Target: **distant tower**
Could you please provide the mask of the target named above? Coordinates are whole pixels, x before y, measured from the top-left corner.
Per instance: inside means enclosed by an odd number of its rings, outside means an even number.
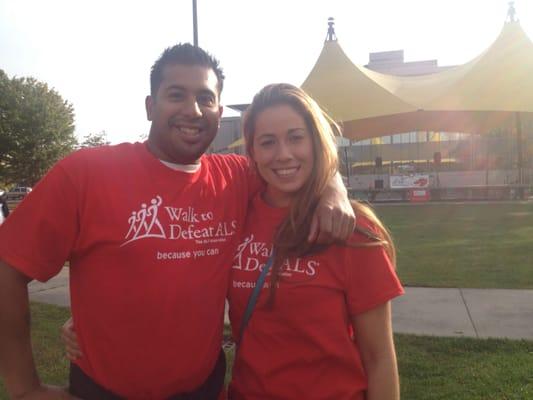
[[[509,4],[508,14],[507,14],[509,22],[516,22],[516,10],[514,6],[514,1],[511,1],[507,4]]]
[[[334,24],[335,24],[334,19],[335,18],[331,17],[329,18],[328,19],[328,29],[327,33],[326,42],[329,41],[337,41],[337,38],[335,33]]]

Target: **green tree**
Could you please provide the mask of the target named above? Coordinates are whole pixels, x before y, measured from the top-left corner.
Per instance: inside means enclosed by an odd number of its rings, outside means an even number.
[[[0,180],[5,181],[5,178],[3,173],[3,168],[6,164],[11,154],[12,150],[15,146],[15,141],[13,136],[8,133],[10,131],[9,124],[14,117],[12,110],[13,110],[15,101],[13,93],[13,88],[10,80],[3,70],[0,70]]]
[[[104,145],[109,145],[110,143],[108,140],[107,135],[105,131],[102,131],[98,133],[91,133],[87,135],[84,136],[83,140],[80,144],[80,148],[92,147],[96,147]]]
[[[33,78],[10,78],[0,69],[0,174],[1,180],[9,184],[17,183],[32,186],[41,178],[54,163],[69,153],[76,147],[77,141],[74,135],[74,111],[72,105],[66,101],[53,89],[48,88],[47,84],[40,82]]]

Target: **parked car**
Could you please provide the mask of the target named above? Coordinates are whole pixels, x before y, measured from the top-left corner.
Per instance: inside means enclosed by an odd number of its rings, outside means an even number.
[[[13,201],[22,200],[26,195],[32,191],[32,187],[24,187],[20,186],[14,188],[7,193],[7,200],[9,201]]]

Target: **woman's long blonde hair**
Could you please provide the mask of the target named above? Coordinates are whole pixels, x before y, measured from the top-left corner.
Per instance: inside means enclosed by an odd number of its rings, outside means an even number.
[[[292,199],[288,217],[281,223],[276,232],[273,240],[274,256],[271,279],[271,301],[279,280],[282,264],[288,257],[300,257],[320,249],[317,245],[307,242],[313,214],[322,195],[329,181],[338,172],[338,155],[335,140],[335,135],[340,135],[340,129],[333,119],[326,114],[315,101],[300,88],[286,83],[268,85],[256,94],[251,104],[246,111],[243,121],[243,129],[247,154],[253,159],[253,143],[256,121],[260,113],[271,107],[281,105],[288,105],[304,119],[312,141],[314,161],[309,179]],[[391,236],[371,208],[357,201],[351,201],[356,216],[364,216],[377,228],[376,233],[362,228],[356,228],[373,242],[364,244],[348,243],[355,246],[383,245],[391,261],[395,264],[395,251]]]

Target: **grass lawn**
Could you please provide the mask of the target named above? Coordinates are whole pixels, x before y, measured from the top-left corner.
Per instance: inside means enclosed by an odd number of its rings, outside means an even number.
[[[523,341],[491,340],[421,337],[409,335],[396,335],[396,340],[402,389],[402,399],[413,400],[453,399],[458,400],[494,400],[529,399],[533,398],[533,342]],[[67,382],[67,363],[64,357],[58,334],[59,328],[68,316],[68,310],[60,307],[40,304],[32,304],[32,317],[34,346],[39,373],[45,382],[62,385]],[[8,400],[5,392],[0,382],[0,399]]]
[[[408,205],[376,205],[375,210],[391,230],[398,249],[398,272],[404,284],[414,286],[487,288],[522,288],[533,289],[533,203],[448,204]]]
[[[438,338],[425,336],[395,335],[396,346],[400,372],[402,399],[445,400],[518,400],[533,399],[533,341],[516,341],[493,339],[484,340],[469,338]]]
[[[59,336],[59,329],[64,322],[70,315],[69,309],[50,305],[32,303],[31,307],[32,319],[32,341],[38,372],[43,381],[49,384],[59,385],[63,386],[67,384],[68,361],[63,357],[64,353]],[[0,400],[7,400],[8,398],[1,380],[0,381]]]

